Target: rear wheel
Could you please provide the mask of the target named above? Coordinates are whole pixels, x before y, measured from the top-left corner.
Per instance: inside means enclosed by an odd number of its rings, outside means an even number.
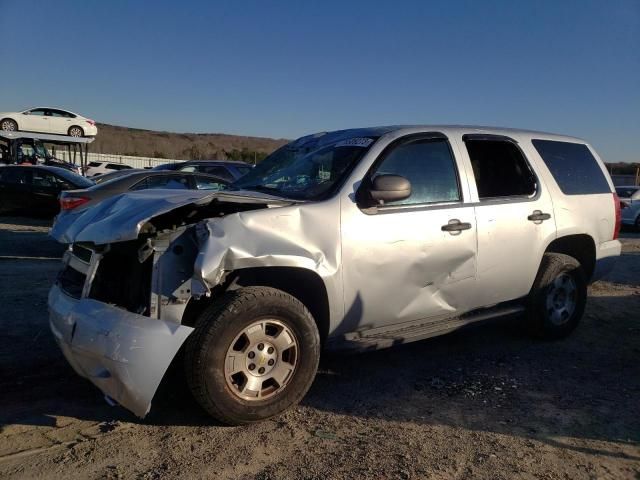
[[[587,283],[585,273],[579,262],[571,256],[555,253],[548,253],[543,256],[540,268],[529,297],[529,303],[527,315],[527,322],[530,332],[539,337],[550,339],[562,338],[571,333],[577,326],[583,314],[586,302],[587,292]]]
[[[16,122],[14,120],[10,119],[3,119],[0,123],[0,130],[5,131],[16,131],[18,130],[18,126]]]
[[[206,411],[221,422],[234,425],[258,421],[278,414],[299,402],[311,386],[317,369],[320,352],[320,342],[318,330],[312,316],[300,301],[282,291],[266,287],[248,287],[225,294],[221,299],[202,313],[196,324],[195,331],[187,340],[185,362],[188,383],[195,398]]]
[[[78,126],[71,126],[68,131],[68,135],[74,137],[82,137],[84,136],[84,132],[82,128]]]

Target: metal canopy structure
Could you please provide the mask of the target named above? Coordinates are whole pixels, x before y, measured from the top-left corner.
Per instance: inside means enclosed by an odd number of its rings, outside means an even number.
[[[15,150],[14,146],[20,140],[36,140],[55,145],[59,145],[67,148],[69,153],[69,158],[74,165],[78,164],[76,160],[79,155],[79,164],[83,172],[86,170],[87,165],[88,145],[94,141],[95,137],[75,137],[64,135],[47,134],[30,132],[14,131],[0,131],[0,139],[4,139],[9,145],[9,149],[11,153],[11,158],[15,158]]]

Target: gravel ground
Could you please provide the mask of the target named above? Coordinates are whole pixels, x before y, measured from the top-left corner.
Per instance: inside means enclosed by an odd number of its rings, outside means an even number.
[[[495,323],[380,352],[352,356],[324,358],[317,379],[302,405],[275,419],[246,427],[225,427],[214,424],[191,399],[177,368],[162,384],[149,417],[141,421],[119,407],[108,407],[98,390],[72,372],[55,345],[47,326],[46,296],[59,265],[62,248],[47,237],[47,222],[0,216],[0,323],[3,333],[0,337],[0,478],[244,478],[248,479],[471,478],[515,479],[640,478],[640,234],[624,234],[624,254],[610,278],[592,285],[586,313],[580,328],[568,339],[557,342],[536,342],[524,336],[515,321]]]

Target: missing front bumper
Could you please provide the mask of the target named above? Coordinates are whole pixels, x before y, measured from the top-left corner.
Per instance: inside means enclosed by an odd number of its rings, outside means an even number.
[[[140,417],[144,417],[150,409],[153,397],[166,371],[182,344],[191,333],[193,328],[140,315],[88,298],[77,300],[66,294],[55,284],[49,294],[50,326],[56,340],[68,361],[78,374],[89,379],[105,394]]]

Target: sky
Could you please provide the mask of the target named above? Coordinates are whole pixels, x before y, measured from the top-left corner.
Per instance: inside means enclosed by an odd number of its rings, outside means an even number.
[[[388,124],[473,124],[525,128],[579,136],[593,144],[605,161],[640,161],[640,0],[482,1],[228,1],[64,1],[0,0],[0,111],[22,110],[34,106],[60,106],[106,123],[141,128],[183,132],[214,132],[282,138],[292,138],[319,131]]]

